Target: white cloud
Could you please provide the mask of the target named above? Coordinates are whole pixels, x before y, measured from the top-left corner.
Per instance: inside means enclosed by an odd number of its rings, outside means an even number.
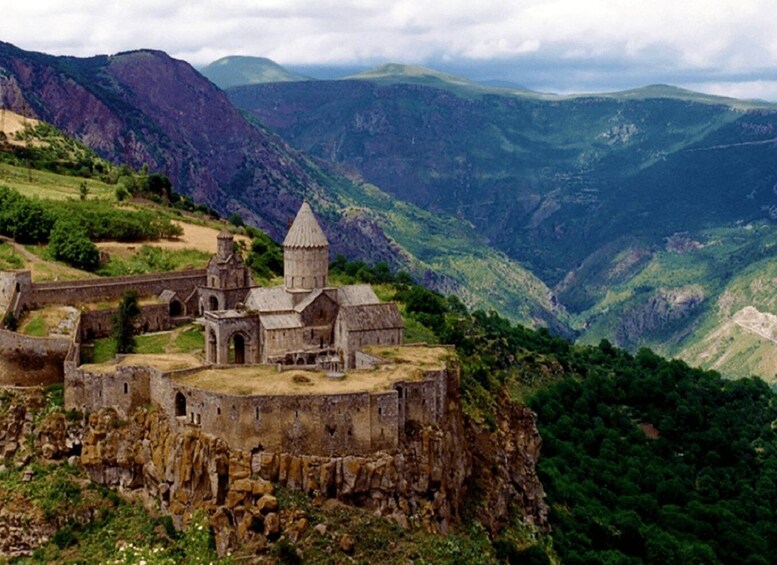
[[[613,68],[628,69],[636,84],[654,82],[654,76],[676,76],[680,82],[685,74],[710,73],[709,80],[688,79],[683,82],[733,84],[725,75],[765,73],[777,68],[777,42],[772,35],[777,26],[777,11],[768,0],[548,0],[426,0],[401,0],[390,2],[375,0],[124,0],[32,0],[5,3],[0,20],[0,38],[26,49],[82,56],[149,47],[163,50],[200,66],[229,53],[267,56],[285,64],[371,64],[389,61],[420,63],[437,61],[481,63],[495,61],[518,66],[533,59],[551,67],[543,71],[543,80],[555,90],[569,87],[560,73],[554,88],[552,67],[575,68],[580,76],[598,75],[603,86]],[[758,77],[738,83],[758,89]],[[539,78],[528,77],[527,81],[539,84]]]

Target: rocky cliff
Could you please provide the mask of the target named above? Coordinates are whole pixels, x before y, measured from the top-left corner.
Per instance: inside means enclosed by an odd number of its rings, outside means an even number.
[[[245,220],[281,240],[304,196],[328,211],[320,217],[335,250],[360,258],[369,251],[373,261],[384,260],[393,265],[407,265],[409,259],[385,236],[378,225],[344,221],[341,204],[336,204],[336,184],[350,184],[346,179],[322,173],[318,167],[254,121],[249,123],[218,88],[185,62],[171,58],[163,52],[147,50],[87,58],[59,57],[25,51],[0,41],[0,65],[8,76],[3,89],[3,106],[25,116],[44,119],[92,148],[108,160],[140,169],[143,165],[168,175],[177,190],[224,213],[238,212]],[[337,224],[348,225],[347,234],[335,228]]]
[[[70,463],[82,466],[94,482],[116,488],[123,494],[170,514],[177,527],[182,527],[198,509],[208,512],[220,554],[239,545],[265,545],[283,535],[294,538],[296,529],[307,527],[294,512],[279,509],[275,488],[298,490],[323,503],[327,500],[370,510],[407,528],[421,527],[429,532],[444,533],[456,528],[464,505],[473,499],[472,485],[477,483],[481,501],[478,519],[495,535],[508,523],[517,505],[525,521],[541,530],[548,528],[544,492],[534,470],[541,444],[532,412],[523,406],[503,405],[495,432],[470,423],[462,416],[456,395],[449,397],[447,425],[442,428],[425,427],[406,431],[407,440],[400,451],[361,457],[321,457],[284,453],[233,451],[222,441],[192,428],[181,434],[172,433],[164,416],[152,408],[144,408],[123,421],[110,408],[77,420],[57,410],[43,416],[43,394],[38,391],[8,393],[0,408],[0,451],[8,466],[29,470],[33,454],[48,462],[70,458]],[[0,554],[27,554],[65,525],[41,515],[37,521],[26,518],[27,506],[20,511],[4,509],[0,515]]]

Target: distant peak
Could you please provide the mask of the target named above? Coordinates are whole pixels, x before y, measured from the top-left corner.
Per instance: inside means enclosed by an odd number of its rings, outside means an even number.
[[[413,65],[397,63],[387,63],[373,68],[364,72],[346,78],[355,79],[366,79],[396,78],[413,80],[434,79],[449,83],[462,85],[473,86],[475,83],[466,78],[432,69],[418,65]]]

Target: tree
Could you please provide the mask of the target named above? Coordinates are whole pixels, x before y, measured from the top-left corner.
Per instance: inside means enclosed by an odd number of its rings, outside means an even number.
[[[87,197],[90,191],[86,181],[82,181],[79,186],[79,190],[80,200],[82,201],[86,200]]]
[[[58,219],[51,231],[49,247],[54,257],[78,268],[89,271],[95,271],[99,265],[100,257],[99,250],[89,238],[86,229],[76,219]]]
[[[10,211],[10,220],[11,234],[18,242],[25,243],[37,243],[47,240],[53,223],[52,215],[46,210],[41,202],[37,200],[23,198],[16,201]]]
[[[237,227],[240,227],[245,225],[244,221],[241,216],[237,213],[232,213],[227,221],[231,224]]]
[[[119,304],[118,310],[114,316],[113,336],[116,341],[116,345],[117,353],[130,353],[134,352],[136,347],[134,322],[141,312],[138,303],[138,295],[136,290],[128,290],[123,295]]]

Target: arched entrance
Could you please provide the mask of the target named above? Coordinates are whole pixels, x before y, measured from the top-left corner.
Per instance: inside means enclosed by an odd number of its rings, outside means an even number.
[[[206,362],[211,363],[216,363],[217,359],[217,340],[215,331],[211,329],[208,333],[207,349],[206,354]]]
[[[230,339],[230,351],[229,358],[231,363],[238,364],[245,364],[245,337],[241,334],[237,333]]]
[[[183,315],[183,307],[180,301],[176,300],[171,300],[169,307],[169,312],[171,317],[179,317]]]
[[[209,310],[212,311],[218,311],[219,309],[219,305],[218,298],[215,296],[211,296],[209,300]]]
[[[186,398],[181,392],[177,392],[175,396],[175,414],[178,418],[178,416],[186,416]]]

